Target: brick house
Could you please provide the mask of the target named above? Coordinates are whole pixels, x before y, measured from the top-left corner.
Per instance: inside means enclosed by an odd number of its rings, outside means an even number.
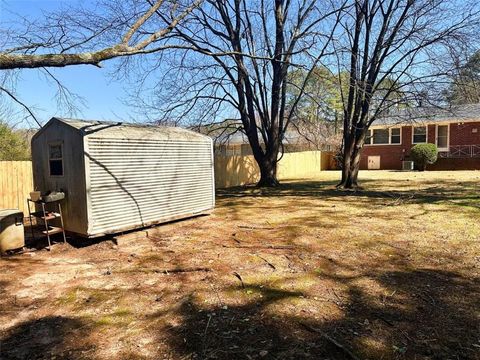
[[[427,168],[431,170],[480,170],[480,104],[474,104],[453,107],[448,109],[429,108],[431,109],[421,108],[399,111],[394,115],[378,120],[371,127],[362,152],[360,169],[386,169],[401,170],[403,166],[403,161],[410,161],[410,149],[417,143],[433,143],[437,145],[439,154],[437,163]],[[405,166],[410,164],[405,162]]]

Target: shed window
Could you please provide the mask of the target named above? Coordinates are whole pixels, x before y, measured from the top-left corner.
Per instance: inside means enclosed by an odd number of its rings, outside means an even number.
[[[393,144],[399,144],[401,143],[401,139],[400,128],[393,128],[389,131],[391,131],[390,136],[390,143]]]
[[[389,129],[374,129],[373,132],[373,144],[389,144]]]
[[[421,143],[426,143],[427,141],[427,131],[426,126],[423,126],[419,127],[414,127],[413,130],[413,142],[414,144]]]
[[[63,176],[63,152],[62,145],[60,144],[49,144],[49,162],[50,176]]]

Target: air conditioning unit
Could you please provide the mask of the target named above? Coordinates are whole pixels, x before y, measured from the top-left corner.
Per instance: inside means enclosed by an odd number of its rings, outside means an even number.
[[[410,171],[414,170],[414,162],[412,161],[402,161],[402,170]]]

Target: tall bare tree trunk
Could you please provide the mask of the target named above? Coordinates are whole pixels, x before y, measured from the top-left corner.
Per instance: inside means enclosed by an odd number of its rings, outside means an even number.
[[[269,156],[265,156],[264,158],[257,162],[259,166],[260,170],[260,179],[256,186],[261,187],[275,187],[279,185],[279,182],[277,178],[277,162],[278,150],[275,155]]]
[[[356,139],[348,142],[345,146],[343,163],[342,172],[342,177],[341,181],[337,186],[337,188],[350,189],[354,189],[358,188],[358,176],[360,164],[362,144]]]
[[[257,184],[258,187],[274,187],[279,185],[279,182],[277,178],[277,167],[278,159],[279,147],[270,143],[267,150],[263,151],[259,143],[250,141],[250,145],[256,162],[259,167],[260,173],[260,179]]]

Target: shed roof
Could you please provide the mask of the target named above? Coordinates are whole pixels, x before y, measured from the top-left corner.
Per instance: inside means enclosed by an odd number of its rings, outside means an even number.
[[[53,117],[41,130],[58,121],[79,131],[83,136],[99,138],[128,139],[157,140],[182,140],[189,141],[210,140],[210,138],[201,134],[184,128],[153,125],[107,121],[87,120]]]
[[[431,123],[472,121],[480,120],[480,104],[468,104],[464,105],[458,105],[447,107],[436,107],[432,106],[428,107],[424,107],[410,108],[392,111],[377,120],[374,124],[377,125],[392,125],[410,123]]]

